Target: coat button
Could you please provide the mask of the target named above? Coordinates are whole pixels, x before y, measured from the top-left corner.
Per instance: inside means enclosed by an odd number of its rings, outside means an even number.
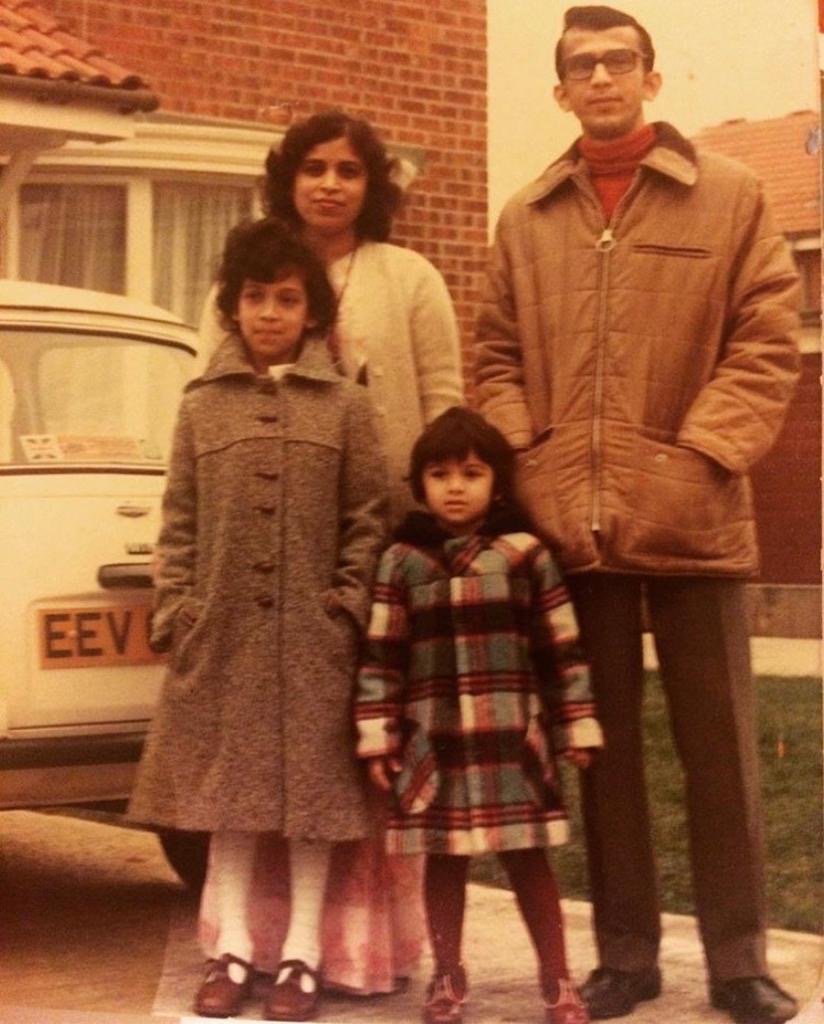
[[[256,510],[262,514],[262,515],[269,516],[273,515],[275,511],[275,505],[271,504],[264,504],[256,506]]]
[[[262,594],[257,597],[257,604],[262,608],[269,608],[273,606],[274,602],[274,598],[270,595],[266,594]]]
[[[258,571],[267,574],[274,572],[274,562],[267,560],[256,562],[254,568]]]

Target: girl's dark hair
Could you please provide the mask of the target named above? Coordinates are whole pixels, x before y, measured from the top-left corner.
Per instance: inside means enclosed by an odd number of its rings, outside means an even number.
[[[472,453],[492,468],[494,475],[494,495],[508,503],[512,502],[513,479],[515,454],[509,443],[497,429],[472,410],[456,406],[447,410],[428,425],[413,446],[410,458],[409,483],[416,501],[424,501],[423,473],[426,467],[432,463],[452,459],[462,460]]]
[[[639,37],[644,67],[647,72],[653,69],[655,57],[655,50],[649,33],[634,17],[620,10],[604,5],[571,6],[565,13],[564,18],[563,32],[556,45],[555,52],[555,67],[559,81],[563,81],[564,35],[569,29],[581,29],[595,31],[603,31],[618,27],[630,27],[635,29]]]
[[[390,177],[398,162],[388,156],[384,145],[374,129],[367,121],[353,117],[338,109],[317,114],[295,124],[288,129],[278,150],[271,150],[265,162],[266,176],[263,185],[264,206],[270,215],[279,217],[298,229],[302,222],[293,202],[293,188],[296,175],[308,152],[319,144],[341,138],[346,138],[365,166],[367,183],[363,207],[355,223],[358,238],[385,241],[389,236],[393,218],[402,201],[402,190]]]
[[[313,329],[322,333],[330,328],[336,317],[336,298],[323,266],[314,254],[286,227],[273,220],[264,219],[240,223],[228,233],[217,276],[218,286],[216,300],[223,328],[233,330],[241,290],[246,279],[269,284],[295,271],[302,276],[308,297],[309,311],[316,324]]]

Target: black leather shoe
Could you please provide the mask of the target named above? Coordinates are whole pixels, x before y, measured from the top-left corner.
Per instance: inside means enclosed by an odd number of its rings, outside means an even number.
[[[661,977],[659,967],[653,967],[639,971],[630,972],[600,966],[592,972],[580,990],[580,994],[586,1004],[592,1019],[605,1019],[624,1016],[630,1013],[638,1002],[656,998],[661,992]]]
[[[784,991],[769,976],[740,978],[722,982],[710,981],[710,1000],[713,1007],[726,1011],[738,1024],[781,1024],[795,1016],[798,1011],[798,1004],[789,994]]]

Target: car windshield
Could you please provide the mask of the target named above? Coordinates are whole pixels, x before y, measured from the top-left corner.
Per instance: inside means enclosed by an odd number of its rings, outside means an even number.
[[[160,471],[168,458],[170,441],[181,390],[191,372],[192,356],[176,346],[110,335],[12,327],[0,329],[0,464],[38,471],[51,464],[80,471],[91,465]]]

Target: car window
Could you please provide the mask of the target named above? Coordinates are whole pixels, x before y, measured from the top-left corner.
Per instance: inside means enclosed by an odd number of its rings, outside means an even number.
[[[170,440],[182,387],[190,371],[191,355],[174,346],[97,334],[82,334],[54,331],[14,329],[0,332],[0,389],[4,375],[10,382],[15,396],[8,424],[1,424],[10,436],[8,444],[0,444],[0,457],[5,463],[41,468],[48,463],[61,463],[64,467],[98,465],[162,468],[168,457]]]

